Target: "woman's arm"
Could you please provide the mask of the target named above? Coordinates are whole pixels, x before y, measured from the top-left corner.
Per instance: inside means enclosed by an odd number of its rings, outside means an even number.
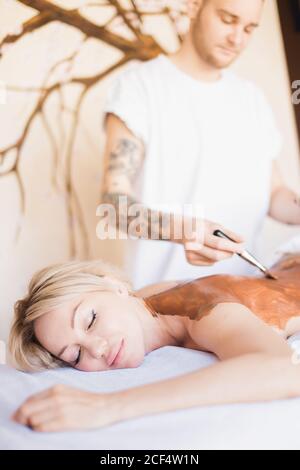
[[[131,419],[147,415],[194,407],[225,404],[259,402],[300,397],[300,368],[292,363],[291,357],[283,356],[274,356],[260,353],[247,355],[225,361],[201,370],[166,381],[150,384],[116,393],[115,402],[118,406],[117,416],[119,421]]]
[[[223,362],[202,370],[170,380],[124,391],[118,395],[119,413],[123,419],[127,419],[148,414],[198,406],[274,400],[300,396],[300,367],[293,363],[293,353],[286,341],[275,332],[247,308],[240,304],[224,303],[217,306],[207,315],[199,321],[191,321],[187,324],[190,337],[200,346],[216,354]]]
[[[31,397],[14,413],[13,420],[21,424],[26,425],[37,431],[48,432],[81,429],[99,428],[127,420],[148,415],[195,407],[214,405],[276,400],[300,397],[300,370],[299,365],[294,365],[290,357],[258,353],[243,356],[225,361],[204,369],[171,379],[112,393],[96,394],[59,385]]]

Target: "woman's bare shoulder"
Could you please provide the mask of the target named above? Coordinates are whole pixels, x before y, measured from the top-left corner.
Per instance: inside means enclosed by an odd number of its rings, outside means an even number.
[[[165,281],[158,283],[149,285],[142,288],[134,292],[139,297],[147,297],[158,294],[173,288],[180,284],[184,281]]]

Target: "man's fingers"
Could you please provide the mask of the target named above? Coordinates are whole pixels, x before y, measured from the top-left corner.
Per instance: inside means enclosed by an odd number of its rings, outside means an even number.
[[[190,241],[185,243],[185,251],[188,252],[200,252],[202,249],[204,245],[202,243],[195,241]]]
[[[204,262],[208,262],[209,264],[213,264],[217,262],[225,260],[232,257],[233,255],[232,253],[224,251],[215,250],[208,247],[202,247],[202,249],[198,252],[188,252],[187,257],[188,260],[194,264],[199,265],[203,264],[203,259],[204,257]]]
[[[241,253],[243,252],[245,248],[244,244],[240,243],[236,243],[229,240],[212,235],[208,235],[205,241],[205,245],[218,251],[228,252],[233,253]]]
[[[199,250],[196,251],[192,250],[187,250],[185,246],[185,252],[186,258],[189,263],[193,265],[200,266],[210,266],[214,264],[215,264],[215,262],[203,256]],[[201,250],[203,248],[202,244],[201,246]]]
[[[214,262],[217,262],[225,260],[230,258],[234,255],[231,253],[226,251],[216,250],[205,246],[201,251],[201,255],[204,256],[210,260]]]
[[[195,261],[197,260],[193,261],[192,259],[192,261],[188,259],[189,264],[191,264],[193,266],[210,267],[214,265],[216,263],[214,262]]]
[[[190,254],[186,256],[188,262],[193,265],[196,266],[212,266],[216,263],[215,262],[206,258],[199,256]]]
[[[233,232],[226,228],[220,227],[219,226],[219,230],[221,230],[224,234],[228,236],[232,239],[237,243],[244,243],[245,241],[245,239],[240,235]]]
[[[208,232],[203,240],[195,236],[192,240],[186,241],[185,246],[186,258],[190,264],[198,266],[210,266],[218,262],[231,258],[236,253],[241,253],[244,251],[245,247],[243,243],[244,241],[242,237],[229,230],[219,227],[223,232],[235,241],[233,241],[213,235],[214,231],[218,228],[215,226],[215,228],[212,232]]]

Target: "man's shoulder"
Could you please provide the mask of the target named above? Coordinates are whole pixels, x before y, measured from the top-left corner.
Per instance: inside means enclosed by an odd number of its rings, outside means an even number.
[[[117,73],[117,77],[127,79],[127,80],[132,78],[134,80],[135,78],[146,79],[157,70],[160,69],[160,62],[161,60],[159,56],[152,59],[145,61],[138,60],[134,59],[129,62]]]

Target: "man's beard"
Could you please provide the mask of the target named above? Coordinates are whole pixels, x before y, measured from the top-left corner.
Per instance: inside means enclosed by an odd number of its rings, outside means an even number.
[[[193,36],[194,47],[195,47],[197,53],[201,59],[203,61],[210,66],[216,69],[224,69],[229,67],[237,60],[238,56],[238,54],[234,55],[231,57],[226,58],[226,57],[221,58],[212,52],[210,52],[204,49],[203,44],[200,37]]]
[[[201,11],[200,11],[193,27],[192,32],[192,41],[195,49],[201,60],[205,62],[210,66],[214,68],[219,70],[227,68],[231,66],[238,58],[239,54],[233,56],[228,58],[224,57],[223,60],[216,55],[209,51],[204,48],[203,44],[205,43],[203,35],[198,33],[200,32],[202,27],[200,19]]]
[[[229,67],[237,60],[237,56],[233,56],[232,58],[228,59],[221,60],[212,54],[208,54],[205,59],[206,62],[210,65],[217,69],[224,69]]]

